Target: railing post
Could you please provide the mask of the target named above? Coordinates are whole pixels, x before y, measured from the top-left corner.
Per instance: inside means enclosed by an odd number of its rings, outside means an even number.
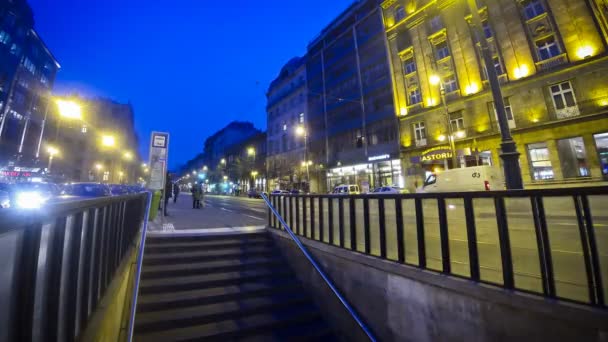
[[[440,240],[442,260],[442,272],[447,274],[451,274],[451,261],[450,257],[449,234],[447,217],[445,199],[446,198],[440,197],[437,199],[439,222]]]
[[[331,197],[329,198],[328,199],[328,232],[329,244],[334,244],[334,235],[333,208],[333,198]]]
[[[318,198],[319,208],[319,214],[318,212],[319,218],[319,241],[323,242],[324,240],[324,229],[325,225],[324,216],[324,198],[320,197]]]
[[[364,215],[364,229],[365,249],[365,253],[367,254],[371,254],[370,227],[369,203],[369,200],[367,197],[363,199]]]
[[[478,252],[477,238],[475,217],[474,212],[473,200],[470,196],[466,196],[463,200],[464,200],[464,206],[466,223],[467,235],[468,250],[470,270],[470,277],[475,281],[480,281],[480,270]]]
[[[497,223],[501,256],[504,287],[508,289],[515,289],[512,258],[509,234],[504,198],[501,196],[494,197],[496,216],[497,214]]]
[[[304,235],[302,233],[302,228],[300,222],[300,200],[301,198],[297,195],[294,197],[293,198],[295,202],[295,213],[296,211],[295,218],[296,234],[300,235]]]
[[[424,216],[422,202],[422,198],[415,198],[416,223],[417,227],[417,239],[418,259],[419,267],[424,269],[426,266],[426,254],[425,237],[424,220]]]
[[[310,199],[310,223],[311,237],[314,241],[316,239],[316,235],[315,231],[316,227],[315,220],[315,202],[316,198],[311,196],[309,199]]]
[[[403,216],[402,207],[402,201],[400,198],[396,198],[395,201],[396,226],[397,246],[397,255],[399,263],[405,263],[405,255],[404,232]]]
[[[294,202],[293,198],[294,199],[292,195],[289,195],[289,223],[290,227],[293,227],[294,225],[294,214],[293,212]]]
[[[386,247],[386,231],[385,210],[384,199],[378,197],[377,201],[378,201],[379,224],[379,236],[380,250],[380,254],[381,258],[386,259],[387,252]]]
[[[350,228],[350,246],[351,250],[357,250],[356,224],[355,202],[355,200],[352,196],[349,200]]]
[[[601,268],[596,240],[592,214],[590,209],[587,195],[581,195],[580,199],[582,204],[584,216],[590,255],[589,255],[593,271],[597,303],[601,307],[606,305],[603,289],[603,285],[601,272]]]
[[[307,237],[307,219],[308,215],[307,214],[307,197],[301,197],[302,201],[302,218],[303,232],[303,236],[306,237]]]
[[[345,245],[344,232],[344,210],[343,199],[341,196],[338,200],[339,209],[338,213],[339,217],[339,246],[343,249]]]
[[[554,298],[556,295],[552,260],[549,237],[547,227],[543,200],[541,196],[533,196],[530,198],[534,218],[536,238],[539,258],[542,282],[543,282],[543,292],[546,296]]]

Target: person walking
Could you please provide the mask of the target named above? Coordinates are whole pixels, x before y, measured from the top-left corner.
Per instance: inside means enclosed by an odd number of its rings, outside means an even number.
[[[180,186],[177,182],[173,184],[173,202],[176,203],[177,201],[178,196],[180,192]]]
[[[195,182],[192,187],[191,190],[193,201],[193,209],[197,209],[200,208],[201,189],[200,188],[199,184],[196,182]]]
[[[164,216],[169,216],[168,213],[167,207],[168,207],[169,200],[172,196],[173,185],[172,182],[170,174],[167,172],[165,180],[164,195],[164,205],[163,209],[164,213]]]

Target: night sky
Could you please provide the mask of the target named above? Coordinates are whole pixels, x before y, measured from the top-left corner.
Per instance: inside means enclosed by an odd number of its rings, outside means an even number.
[[[353,0],[308,0],[292,1],[270,0],[238,0],[232,1],[188,0],[29,0],[35,15],[35,27],[62,66],[55,85],[55,94],[65,94],[76,92],[89,96],[104,96],[123,102],[131,101],[135,109],[137,131],[140,137],[141,153],[146,159],[150,130],[171,132],[170,166],[174,168],[201,151],[205,138],[233,120],[251,120],[259,129],[265,129],[265,93],[269,84],[277,75],[283,65],[292,57],[306,53],[306,46],[324,27],[350,4]]]

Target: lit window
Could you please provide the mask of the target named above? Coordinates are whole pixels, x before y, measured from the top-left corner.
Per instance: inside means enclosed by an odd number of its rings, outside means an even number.
[[[304,113],[300,113],[299,116],[299,123],[304,123]]]
[[[525,2],[524,1],[523,6],[525,15],[527,20],[533,19],[534,18],[544,13],[545,13],[545,9],[541,1],[542,0],[529,0]]]
[[[443,42],[435,46],[437,60],[441,60],[449,56],[450,56],[449,48],[448,47],[447,42]]]
[[[462,116],[459,117],[451,118],[450,117],[450,122],[451,128],[453,132],[456,132],[464,130],[464,120]]]
[[[451,75],[445,78],[444,79],[444,88],[446,93],[451,93],[456,91],[459,89],[455,75]]]
[[[19,55],[21,51],[21,48],[14,43],[11,45],[10,52],[11,54],[15,55]]]
[[[554,178],[554,174],[551,161],[550,160],[550,155],[549,150],[546,143],[535,143],[527,146],[531,169],[532,178],[535,180],[549,180]]]
[[[563,118],[573,116],[575,116],[579,114],[575,96],[571,83],[569,81],[551,86],[550,89],[554,106],[556,110],[558,118]]]
[[[87,126],[85,125],[83,125],[81,129],[81,133],[86,134],[88,130]]]
[[[287,129],[287,124],[285,123],[283,123],[283,131],[286,131]]]
[[[422,98],[421,93],[419,88],[415,88],[417,89],[410,90],[409,95],[409,100],[410,100],[409,104],[412,105],[422,102]]]
[[[405,18],[406,14],[405,10],[403,6],[396,7],[394,19],[395,17],[395,22],[398,22]]]
[[[557,56],[561,53],[558,45],[554,37],[549,37],[549,38],[536,42],[536,44],[540,60],[544,60],[549,59]]]
[[[7,32],[3,31],[0,31],[0,43],[7,45],[8,44],[10,40],[10,36]]]
[[[561,166],[562,173],[564,178],[590,177],[590,172],[587,163],[586,151],[582,137],[575,137],[573,138],[557,140],[557,148]]]
[[[410,57],[403,62],[404,73],[407,75],[412,73],[417,71],[415,70],[417,70],[415,61],[413,57]]]

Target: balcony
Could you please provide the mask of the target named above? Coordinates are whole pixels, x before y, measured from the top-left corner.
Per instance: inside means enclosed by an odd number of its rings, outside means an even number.
[[[427,145],[427,139],[425,138],[423,139],[418,139],[420,140],[415,139],[415,146],[418,147],[422,147]]]
[[[544,60],[535,63],[538,71],[542,71],[549,70],[564,64],[568,63],[567,53],[563,53],[563,54]]]

